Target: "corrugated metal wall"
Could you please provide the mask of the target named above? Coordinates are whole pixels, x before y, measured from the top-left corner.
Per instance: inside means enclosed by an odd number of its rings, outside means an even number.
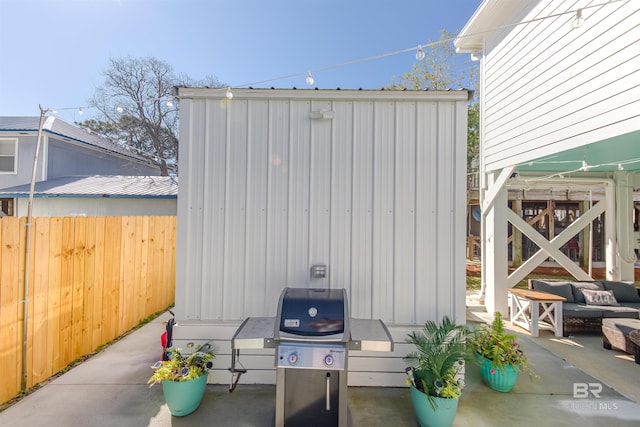
[[[275,316],[279,294],[284,286],[345,287],[349,294],[352,317],[381,319],[390,325],[415,325],[446,315],[465,321],[465,204],[467,91],[420,92],[295,90],[234,90],[233,100],[226,100],[224,90],[181,88],[181,109],[176,308],[178,319],[208,322],[238,321],[251,316]],[[329,270],[327,279],[310,279],[310,266],[325,263]]]

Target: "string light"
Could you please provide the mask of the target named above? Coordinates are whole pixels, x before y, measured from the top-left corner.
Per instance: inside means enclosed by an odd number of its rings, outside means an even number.
[[[307,85],[313,85],[314,81],[314,77],[313,79],[312,75],[310,71],[306,73],[308,74],[307,75],[306,80]]]
[[[424,49],[468,37],[476,36],[479,34],[472,33],[462,36],[458,35],[447,39],[441,39],[435,42],[431,42],[413,47],[357,59],[321,68],[314,69],[303,73],[296,73],[249,83],[234,85],[236,87],[249,87],[280,80],[288,79],[297,77],[301,75],[306,75],[308,79],[312,72],[317,73],[356,64],[380,59],[405,53],[412,51],[416,51],[416,59],[421,60],[426,57]],[[575,13],[576,17],[572,23],[577,21],[581,26],[584,21],[582,15],[582,11],[586,9],[605,6],[614,3],[620,2],[623,0],[610,0],[606,2],[590,5],[579,9],[562,12],[532,19],[494,28],[494,30],[498,30],[511,28],[565,15]],[[232,99],[233,95],[230,88],[227,88],[226,99]],[[479,59],[483,53],[475,51],[472,55],[474,59]],[[148,101],[155,101],[164,99],[164,97],[138,101],[140,103]],[[118,106],[116,110],[120,113],[124,112],[123,106]],[[169,100],[165,102],[168,107],[172,107],[173,102]],[[60,110],[79,109],[77,106],[72,108],[61,108]],[[57,114],[57,110],[50,110],[53,114]],[[224,88],[219,88],[219,90],[224,90]],[[95,108],[93,107],[84,107],[87,108]]]
[[[80,108],[79,106],[78,111],[78,115],[83,116],[84,112],[81,106]]]
[[[577,9],[575,18],[571,23],[572,28],[576,29],[581,27],[583,25],[584,21],[583,17],[582,16],[582,9]]]
[[[119,105],[116,107],[116,111],[121,114],[121,112],[122,114],[124,110],[123,107],[121,105]]]
[[[531,162],[525,163],[530,166],[534,164],[566,163],[580,163],[582,166],[576,169],[559,172],[555,172],[546,176],[532,177],[527,178],[527,181],[543,181],[552,179],[556,177],[562,179],[571,174],[606,167],[610,168],[612,167],[616,167],[618,171],[625,171],[625,165],[631,165],[640,163],[640,158],[635,158],[631,159],[627,159],[620,161],[595,165],[590,165],[584,160],[580,161],[576,160],[576,161],[551,162],[545,161]]]
[[[173,102],[171,100],[167,100],[166,102],[166,106],[171,108],[172,107],[174,106]]]

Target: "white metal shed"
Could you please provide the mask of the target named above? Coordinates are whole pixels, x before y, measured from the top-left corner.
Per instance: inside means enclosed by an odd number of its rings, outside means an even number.
[[[446,316],[465,322],[465,215],[467,109],[468,91],[406,91],[233,89],[233,99],[226,99],[226,89],[179,88],[180,107],[180,177],[179,186],[176,300],[176,342],[186,345],[193,340],[213,339],[219,349],[219,371],[209,378],[215,383],[229,380],[221,373],[229,367],[230,337],[243,319],[250,316],[274,316],[279,296],[285,286],[346,288],[354,317],[384,320],[397,342],[403,343],[407,332],[429,320]],[[392,356],[367,360],[366,353],[350,356],[350,385],[402,385],[403,357],[410,349],[400,344]],[[273,353],[256,353],[243,364],[255,373],[242,378],[249,382],[274,383]],[[311,278],[310,267],[319,264],[327,267],[326,278]]]

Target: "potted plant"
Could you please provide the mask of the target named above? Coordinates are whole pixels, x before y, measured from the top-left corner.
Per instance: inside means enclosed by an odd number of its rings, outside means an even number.
[[[419,333],[414,332],[409,335],[407,341],[415,346],[415,350],[406,356],[405,360],[412,361],[414,366],[407,368],[408,379],[415,413],[421,427],[430,427],[451,426],[457,412],[458,400],[464,384],[461,374],[466,353],[466,346],[465,342],[467,330],[464,326],[457,324],[445,316],[440,323],[427,321]]]
[[[528,365],[528,360],[515,335],[505,333],[504,323],[501,312],[497,312],[491,326],[483,325],[469,336],[468,343],[469,349],[474,355],[480,367],[483,380],[489,387],[497,391],[504,392],[510,391],[516,383],[519,372],[526,372],[532,381],[537,376]]]
[[[180,349],[167,348],[165,360],[156,362],[152,367],[155,371],[148,381],[151,386],[158,383],[162,383],[166,403],[172,415],[177,416],[185,416],[196,410],[201,402],[206,388],[208,372],[212,367],[215,356],[213,346],[208,343],[196,348],[194,352],[185,356]]]

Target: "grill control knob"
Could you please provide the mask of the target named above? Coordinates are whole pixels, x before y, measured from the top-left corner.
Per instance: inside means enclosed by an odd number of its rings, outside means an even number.
[[[334,357],[331,355],[329,354],[324,357],[324,364],[328,367],[332,366],[334,363]]]
[[[291,352],[288,357],[288,361],[289,365],[295,365],[298,363],[299,359],[298,353],[296,352]]]

